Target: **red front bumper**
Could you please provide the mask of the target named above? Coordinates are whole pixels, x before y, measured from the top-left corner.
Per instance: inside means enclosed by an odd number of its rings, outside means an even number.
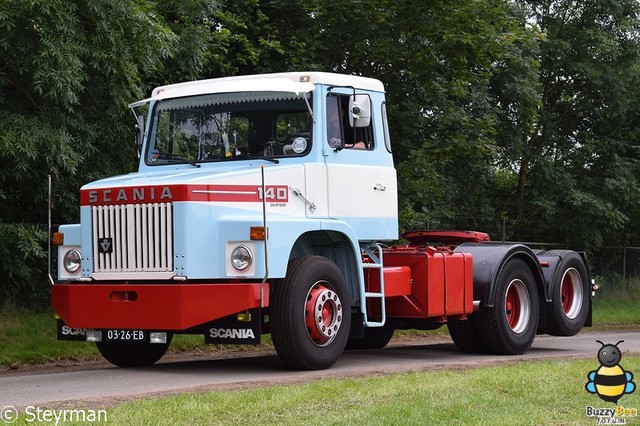
[[[264,303],[261,302],[261,283],[222,283],[220,284],[157,284],[110,285],[96,284],[52,284],[51,304],[53,309],[68,326],[76,328],[106,328],[168,330],[183,330],[242,311],[268,305],[269,284],[264,285]]]

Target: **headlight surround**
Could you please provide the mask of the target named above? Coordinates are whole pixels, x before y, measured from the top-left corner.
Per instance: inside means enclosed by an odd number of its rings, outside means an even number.
[[[235,248],[232,252],[230,258],[231,265],[238,271],[244,271],[250,267],[252,263],[253,259],[253,255],[251,251],[248,247],[244,245],[240,245]]]
[[[66,271],[71,274],[75,274],[80,270],[81,266],[81,254],[79,250],[74,248],[68,251],[64,254],[63,261],[63,266]]]

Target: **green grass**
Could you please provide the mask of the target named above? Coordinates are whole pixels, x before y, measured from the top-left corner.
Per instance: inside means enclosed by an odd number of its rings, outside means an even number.
[[[640,279],[628,280],[624,280],[620,278],[598,278],[597,281],[601,287],[593,301],[593,318],[594,326],[602,329],[621,328],[637,329],[640,325]]]
[[[586,417],[586,407],[610,408],[615,406],[587,393],[584,387],[589,372],[600,367],[595,360],[551,361],[507,364],[499,367],[479,368],[461,370],[395,374],[367,378],[325,379],[307,383],[275,386],[248,390],[188,393],[161,399],[131,401],[107,409],[108,424],[147,425],[191,425],[208,424],[231,425],[245,424],[278,425],[316,424],[329,425],[429,425],[433,424],[466,425],[596,425],[596,419]],[[622,396],[619,404],[628,408],[640,408],[640,392]],[[620,363],[628,370],[637,373],[640,369],[640,357],[626,357]],[[626,419],[628,424],[637,424],[640,417]]]
[[[40,363],[64,360],[79,360],[98,359],[99,354],[94,344],[83,342],[64,342],[56,340],[56,322],[51,312],[37,312],[6,306],[0,313],[0,365],[12,365],[18,363]]]
[[[80,342],[65,342],[56,340],[56,322],[50,312],[37,312],[6,306],[0,312],[0,365],[9,366],[16,364],[43,363],[61,361],[88,361],[101,359],[94,344]],[[618,279],[598,279],[601,289],[594,298],[593,307],[593,321],[595,329],[620,329],[640,327],[640,279],[629,281]],[[229,348],[215,345],[204,345],[202,336],[187,336],[179,335],[174,337],[169,351],[175,352],[194,351],[214,354]],[[436,334],[447,334],[446,326],[432,332]],[[406,331],[401,334],[425,334],[421,331]],[[270,337],[265,335],[266,348],[270,343]],[[251,347],[241,346],[237,350],[251,350]]]

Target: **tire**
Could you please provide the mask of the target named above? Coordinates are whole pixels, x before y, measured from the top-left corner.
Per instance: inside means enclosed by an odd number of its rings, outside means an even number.
[[[147,366],[153,364],[163,357],[167,350],[171,342],[172,334],[167,334],[167,343],[163,344],[118,342],[100,342],[96,343],[98,349],[103,357],[112,364],[125,368]]]
[[[365,328],[363,338],[359,339],[349,339],[345,349],[349,350],[370,349],[382,349],[390,342],[395,330],[391,327],[387,325],[381,327]]]
[[[341,272],[333,262],[326,258],[318,256],[303,256],[290,261],[286,278],[272,285],[270,296],[270,316],[272,340],[278,355],[289,367],[306,370],[315,370],[328,368],[335,363],[344,350],[349,336],[351,319],[351,302],[348,288]]]
[[[477,327],[482,343],[489,353],[513,355],[521,354],[529,349],[535,337],[539,318],[539,299],[537,285],[532,271],[523,260],[515,258],[507,261],[499,275],[496,283],[495,302],[493,307],[480,312],[477,319]]]
[[[487,351],[478,334],[476,322],[476,317],[472,315],[466,320],[451,320],[447,323],[450,335],[455,345],[460,351],[468,353],[486,353]]]
[[[547,305],[547,334],[561,336],[572,336],[578,333],[584,325],[588,315],[590,300],[590,285],[586,267],[582,258],[578,253],[567,250],[553,250],[545,253],[546,256],[560,256],[559,272],[552,283],[552,302]]]

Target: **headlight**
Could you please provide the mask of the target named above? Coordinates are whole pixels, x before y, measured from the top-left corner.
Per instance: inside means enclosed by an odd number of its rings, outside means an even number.
[[[252,254],[250,250],[247,246],[242,245],[235,248],[232,252],[230,258],[231,263],[234,268],[239,271],[243,271],[250,267],[252,263]]]
[[[81,255],[79,250],[75,249],[71,249],[65,253],[63,260],[63,265],[65,270],[71,274],[75,274],[80,269],[81,265]]]

